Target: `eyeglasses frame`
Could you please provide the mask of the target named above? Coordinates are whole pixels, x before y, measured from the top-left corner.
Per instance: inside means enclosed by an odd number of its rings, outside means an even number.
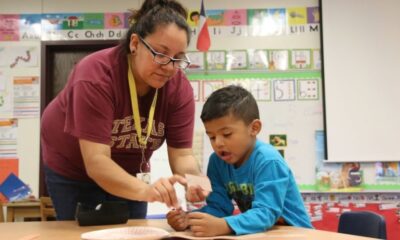
[[[147,49],[152,53],[153,57],[153,61],[158,64],[163,65],[167,65],[171,62],[172,62],[174,67],[185,70],[191,63],[185,53],[185,57],[188,59],[179,59],[171,57],[162,53],[160,53],[156,51],[151,47],[149,43],[147,43],[140,35],[139,37],[140,41],[144,44]],[[160,56],[164,57],[169,58],[169,61],[164,63],[163,63],[156,61],[156,56]],[[180,61],[182,61],[188,64],[183,68],[178,65],[177,65],[174,63]]]

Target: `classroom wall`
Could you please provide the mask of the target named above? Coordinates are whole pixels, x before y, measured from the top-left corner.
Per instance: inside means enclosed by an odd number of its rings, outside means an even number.
[[[277,102],[273,101],[259,102],[263,124],[263,129],[260,135],[261,139],[268,141],[268,135],[275,133],[287,133],[289,137],[289,145],[286,149],[285,156],[295,175],[297,182],[301,185],[313,185],[316,179],[315,170],[325,166],[318,162],[317,155],[321,153],[317,142],[322,142],[319,136],[323,130],[322,121],[322,90],[318,89],[320,95],[318,99],[311,101],[299,101]],[[0,14],[13,13],[55,13],[76,12],[80,13],[89,12],[123,12],[130,8],[140,7],[141,1],[135,1],[117,0],[112,2],[104,0],[98,1],[94,4],[83,1],[79,3],[67,1],[53,1],[49,0],[21,1],[0,0],[1,5]],[[211,51],[216,50],[273,49],[320,49],[320,40],[319,31],[296,34],[285,34],[265,37],[261,36],[212,37]],[[20,118],[18,129],[18,156],[20,160],[20,177],[32,187],[34,194],[38,194],[39,142],[39,118],[26,119]],[[232,1],[205,1],[206,9],[236,9],[269,8],[314,7],[318,5],[318,0],[309,0],[297,1],[293,0],[281,1],[269,1],[257,0],[246,2],[236,0]],[[195,142],[194,150],[205,168],[211,148],[204,134],[203,124],[198,120],[204,100],[199,100],[196,104]],[[167,164],[165,148],[161,148],[153,159],[153,169],[157,177],[163,174],[164,165]],[[37,67],[22,70],[3,70],[4,74],[14,75],[16,71],[22,75],[35,75],[40,76],[40,53],[38,53],[38,62]],[[2,41],[0,46],[40,46],[40,41],[35,41],[6,42]],[[375,178],[374,165],[365,165],[364,179],[374,182]],[[184,1],[189,10],[198,10],[200,0]],[[203,80],[214,73],[210,72],[205,73],[204,79],[189,72],[188,75],[191,80],[196,79]],[[193,39],[188,50],[195,51],[196,40]],[[238,78],[238,83],[249,84],[248,79]],[[316,70],[317,82],[321,83]],[[337,169],[341,166],[330,165]],[[294,76],[300,72],[293,71]]]
[[[289,133],[290,138],[285,157],[293,171],[297,181],[301,186],[308,185],[314,186],[317,177],[316,170],[323,172],[341,171],[342,165],[333,164],[326,166],[318,160],[323,151],[322,97],[322,90],[318,89],[320,96],[317,100],[311,101],[276,102],[270,101],[259,103],[263,128],[260,138],[268,142],[268,136],[272,133]],[[79,1],[39,0],[22,0],[18,1],[0,0],[0,14],[19,13],[47,13],[86,12],[123,12],[130,8],[138,8],[142,1],[136,0],[112,0],[83,1]],[[213,37],[211,50],[275,49],[320,49],[319,31],[297,34],[287,34],[265,37],[249,36],[233,37]],[[19,159],[19,172],[21,179],[31,186],[34,195],[38,196],[39,162],[39,117],[26,119],[18,119],[18,139],[17,152]],[[205,0],[206,9],[232,9],[310,7],[318,6],[318,0],[254,0],[250,1],[236,0],[223,0],[217,1]],[[203,126],[199,119],[200,112],[204,101],[200,100],[196,104],[196,114],[194,150],[203,165],[204,171],[211,148],[205,135]],[[159,151],[155,152],[151,160],[153,178],[170,175],[165,147],[164,145]],[[1,70],[4,74],[11,75],[19,74],[40,76],[40,53],[38,53],[38,66],[28,69],[20,70]],[[0,46],[33,46],[40,50],[40,41],[0,42]],[[364,180],[371,182],[375,182],[376,177],[374,164],[365,165]],[[189,10],[198,10],[201,0],[187,0],[183,2]],[[195,81],[199,79],[206,82],[214,80],[206,78],[215,73],[210,72],[203,75],[203,79],[197,75],[188,72],[190,80]],[[151,203],[149,213],[161,213],[166,211],[164,206]],[[304,197],[306,202],[312,201],[319,196],[312,194]],[[188,50],[195,51],[195,39],[193,39]],[[319,71],[310,74],[316,77],[316,81],[320,83]],[[332,198],[330,194],[325,194],[321,202]],[[390,201],[400,199],[398,195],[391,195]],[[183,202],[183,188],[178,191]],[[248,81],[242,78],[237,81],[241,83]],[[321,216],[313,212],[315,218],[320,218]],[[391,184],[387,191],[394,191]],[[369,196],[363,196],[364,201]],[[322,192],[327,189],[318,189]],[[300,72],[294,72],[295,76]],[[346,195],[345,199],[350,199]],[[380,190],[385,188],[376,188]]]
[[[0,14],[19,13],[41,13],[76,12],[123,12],[130,8],[138,8],[142,1],[122,0],[106,1],[108,0],[98,0],[95,5],[90,1],[79,1],[78,5],[76,1],[45,0],[21,1],[0,0],[1,7]],[[38,195],[39,149],[39,118],[31,119],[19,119],[18,126],[18,144],[17,148],[19,160],[19,170],[21,179],[29,184],[33,190],[34,195]],[[319,37],[315,34],[302,34],[300,35],[286,35],[275,38],[255,37],[237,37],[213,38],[212,43],[211,50],[232,49],[230,50],[252,48],[273,48],[277,49],[284,48],[319,48]],[[205,1],[206,9],[237,9],[285,7],[298,6],[317,6],[317,1],[313,0],[293,1],[295,0],[279,1],[269,1],[257,0],[245,2],[238,0],[231,1]],[[22,44],[40,46],[40,41],[25,41],[21,42],[0,42],[0,46],[5,44],[19,46]],[[26,75],[35,75],[40,76],[40,57],[38,67],[30,69],[28,72],[20,72],[17,74]],[[198,9],[201,1],[193,0],[183,2],[188,9]],[[200,121],[196,120],[196,133],[202,135],[203,127]],[[201,109],[202,103],[196,103],[196,119],[199,119],[199,114]],[[193,40],[189,47],[190,52],[195,50],[195,40]],[[157,171],[159,165],[153,162],[153,168]],[[157,156],[163,156],[164,161],[166,157],[162,151]],[[313,176],[307,182],[312,182]],[[14,74],[12,71],[5,74]],[[200,137],[200,142],[205,140]],[[311,169],[310,174],[314,171]],[[208,150],[211,151],[208,145]]]
[[[13,1],[7,0],[0,0],[0,14],[38,13],[73,12],[79,12],[88,11],[86,12],[124,11],[128,8],[139,7],[139,1],[131,0],[118,0],[112,1],[102,0],[96,1],[96,5],[91,1],[79,1],[79,4],[70,1],[32,0]],[[33,194],[38,198],[39,184],[39,177],[40,123],[40,118],[18,118],[17,139],[17,153],[19,160],[19,177],[33,189]],[[4,75],[36,76],[40,76],[40,53],[37,67],[21,70],[21,68],[10,71],[3,71]],[[21,42],[0,42],[0,46],[36,46],[40,51],[40,41],[25,41]],[[9,116],[1,116],[0,118],[4,118]]]

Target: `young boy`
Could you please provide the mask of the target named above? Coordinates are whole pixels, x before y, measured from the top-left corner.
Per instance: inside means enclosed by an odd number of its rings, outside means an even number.
[[[298,189],[291,171],[279,152],[272,146],[256,139],[261,129],[261,124],[257,104],[252,94],[240,86],[228,86],[215,91],[207,100],[202,110],[201,117],[214,152],[210,157],[207,174],[212,184],[213,190],[206,200],[207,205],[197,211],[186,213],[180,209],[171,211],[167,214],[168,223],[177,231],[182,231],[189,227],[195,236],[213,236],[231,234],[241,235],[265,231],[276,224],[285,224],[294,226],[312,228],[311,224]],[[234,208],[232,200],[236,202],[241,212],[237,215],[232,215]]]

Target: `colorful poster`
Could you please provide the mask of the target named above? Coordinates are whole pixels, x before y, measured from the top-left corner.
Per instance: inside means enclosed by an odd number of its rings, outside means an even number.
[[[11,69],[13,68],[26,67],[37,67],[38,65],[38,54],[39,56],[38,50],[36,46],[7,46],[5,47],[0,47],[0,67],[7,67]]]
[[[62,29],[66,30],[79,29],[83,29],[84,23],[84,16],[83,14],[73,13],[65,13],[62,15],[64,15],[62,23]]]
[[[4,15],[0,15],[0,41],[18,41],[19,39],[19,15],[15,14],[2,14]]]
[[[359,162],[337,163],[324,163],[325,153],[325,133],[322,131],[316,131],[315,135],[317,164],[316,165],[316,191],[341,192],[358,192],[364,190],[363,171]]]
[[[61,30],[63,26],[64,16],[63,14],[43,14],[41,23],[42,27],[42,40],[59,40],[63,39],[62,35],[60,31]]]
[[[396,183],[400,184],[400,172],[399,163],[395,162],[377,162],[375,165],[375,175],[377,183],[381,184],[385,184]]]
[[[42,15],[40,14],[24,14],[20,15],[19,23],[20,33],[20,40],[40,40],[41,36],[41,21]]]
[[[106,29],[121,29],[125,28],[125,21],[126,21],[124,13],[105,13],[104,16],[104,24]]]
[[[16,119],[0,119],[0,159],[7,158],[13,158],[17,156],[17,132],[18,120]]]
[[[232,70],[247,69],[248,65],[248,61],[247,52],[246,50],[234,50],[236,51],[231,51],[227,53],[226,57],[227,59],[227,63],[226,67],[227,71]]]
[[[250,91],[256,100],[257,101],[259,102],[264,101],[270,101],[271,99],[271,86],[270,80],[266,79],[250,79],[250,83],[251,82],[249,91]]]
[[[274,80],[273,82],[273,86],[274,100],[277,101],[294,101],[296,98],[296,87],[295,80],[293,79],[281,79],[279,80]]]
[[[308,7],[307,10],[307,23],[311,24],[315,24],[320,23],[320,17],[319,8],[317,7]]]
[[[188,52],[187,55],[191,63],[187,69],[187,71],[193,71],[197,70],[200,71],[204,71],[205,69],[205,60],[204,53],[202,52]]]
[[[268,59],[269,59],[268,69],[272,71],[274,70],[278,70],[283,71],[288,69],[289,61],[289,54],[288,50],[272,50],[268,51],[269,55]]]
[[[41,23],[42,25],[42,29],[43,31],[60,30],[62,29],[64,18],[64,14],[43,14]]]
[[[251,29],[250,31],[250,35],[255,36],[263,36],[280,35],[284,33],[286,28],[286,10],[279,8],[277,9],[252,9],[248,10],[248,22]]]
[[[268,28],[272,26],[267,25],[268,17],[268,13],[267,9],[251,9],[249,10],[248,11],[248,22],[251,29],[250,33],[251,33],[252,36],[264,36],[268,35]]]
[[[104,14],[102,13],[87,13],[83,15],[84,22],[83,23],[83,28],[86,29],[104,29],[105,24],[104,23]]]
[[[252,69],[259,69],[268,70],[268,55],[266,50],[258,49],[248,49],[249,64],[249,68]]]
[[[233,10],[225,10],[224,13],[224,23],[227,27],[228,26],[247,25],[247,10],[243,9],[237,9]]]
[[[206,10],[207,22],[208,26],[223,26],[224,24],[224,10]]]
[[[299,7],[295,8],[289,8],[287,9],[288,13],[288,24],[291,25],[302,25],[307,24],[307,9],[304,7]]]
[[[12,115],[13,102],[12,93],[12,84],[8,76],[4,75],[3,72],[0,72],[0,115],[3,116],[7,116],[11,117]]]
[[[335,163],[325,164],[323,168],[317,170],[317,191],[332,191],[355,192],[363,190],[363,176],[360,163],[355,162],[353,163]]]
[[[0,158],[0,185],[2,184],[7,177],[11,174],[18,176],[18,171],[19,173],[18,166],[18,159],[16,158]],[[0,191],[0,202],[4,202],[2,203],[8,202],[8,200]],[[1,119],[0,121],[1,123]]]
[[[276,9],[268,9],[268,23],[270,23],[271,30],[270,28],[269,33],[269,34],[274,35],[280,35],[284,33],[285,33],[286,25],[286,9],[282,8],[278,8]]]
[[[313,49],[312,54],[312,68],[316,70],[320,70],[321,68],[321,54],[319,49]]]
[[[299,100],[318,100],[319,98],[319,83],[318,79],[298,79],[297,82],[297,91],[298,89],[297,98]]]
[[[193,27],[197,27],[200,19],[200,12],[197,10],[193,10],[189,12],[187,21],[189,25],[189,26]]]
[[[270,135],[269,136],[269,142],[272,146],[277,147],[286,147],[287,145],[287,135],[285,134],[272,134]]]
[[[293,69],[307,69],[311,68],[311,50],[304,50],[296,49],[291,51],[291,56],[290,67]]]
[[[133,21],[132,16],[132,10],[128,12],[104,13],[58,13],[36,14],[0,14],[0,41],[57,40],[121,39],[122,32],[113,32],[112,29],[120,29],[127,30]],[[284,34],[289,34],[311,32],[318,33],[320,19],[318,7],[299,7],[297,8],[245,9],[206,9],[207,21],[211,37],[258,36],[270,36]],[[193,37],[199,33],[197,28],[200,17],[200,10],[191,10],[188,15],[187,21],[192,30]]]
[[[14,117],[38,117],[40,112],[40,90],[39,77],[35,76],[26,76],[24,77],[14,77],[13,81],[14,87]]]
[[[206,53],[207,55],[207,69],[210,70],[225,70],[226,64],[225,51],[210,51]]]
[[[125,29],[129,29],[133,22],[132,13],[133,12],[125,12],[123,13],[124,17],[124,27]]]

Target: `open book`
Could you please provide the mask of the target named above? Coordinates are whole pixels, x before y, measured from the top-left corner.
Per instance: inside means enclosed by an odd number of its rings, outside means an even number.
[[[260,233],[236,236],[234,235],[229,235],[210,237],[194,237],[191,231],[177,232],[169,232],[161,228],[155,227],[133,226],[129,227],[115,228],[111,228],[100,230],[83,233],[80,238],[83,240],[119,240],[123,239],[136,240],[150,239],[155,240],[208,240],[216,239],[221,240],[234,240],[238,239],[243,240],[253,240],[276,239],[282,238],[283,235],[288,237],[288,232],[285,230],[274,230],[273,233],[269,231]],[[290,234],[290,236],[296,239],[302,239],[303,235],[294,233]]]

